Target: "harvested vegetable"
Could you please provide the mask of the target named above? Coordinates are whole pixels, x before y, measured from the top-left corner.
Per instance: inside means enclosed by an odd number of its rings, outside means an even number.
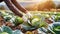
[[[0,34],[9,34],[7,32],[3,32],[1,33]]]
[[[13,22],[16,26],[23,23],[24,22],[22,18],[20,17],[16,17],[14,22]]]

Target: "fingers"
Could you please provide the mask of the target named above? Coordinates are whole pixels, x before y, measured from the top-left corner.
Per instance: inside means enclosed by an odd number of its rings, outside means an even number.
[[[22,6],[15,0],[11,0],[14,5],[20,10],[25,13],[27,13],[27,10]]]
[[[26,14],[28,17],[29,18],[33,17],[31,13],[27,12],[29,13],[26,13]]]
[[[23,16],[22,13],[19,12],[19,11],[14,5],[11,1],[12,0],[4,0],[6,4],[12,12],[21,17]]]
[[[24,21],[25,22],[29,21],[28,20],[26,16],[25,15],[22,17]]]

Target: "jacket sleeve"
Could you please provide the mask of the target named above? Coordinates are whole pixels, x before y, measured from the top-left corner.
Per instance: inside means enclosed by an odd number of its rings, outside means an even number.
[[[15,0],[11,0],[14,5],[20,10],[25,13],[27,13],[27,10],[22,6]]]
[[[0,0],[1,3],[3,0]]]
[[[22,13],[20,13],[18,9],[15,7],[11,1],[12,0],[4,0],[6,4],[11,11],[17,15],[21,17],[23,16]]]

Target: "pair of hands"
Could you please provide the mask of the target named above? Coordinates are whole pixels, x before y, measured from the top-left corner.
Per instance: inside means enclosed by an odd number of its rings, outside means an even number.
[[[26,12],[25,16],[24,14],[22,18],[23,18],[24,22],[25,22],[29,21],[30,22],[29,20],[32,16],[32,14],[28,12],[27,14]],[[26,18],[26,16],[27,16],[27,17]]]

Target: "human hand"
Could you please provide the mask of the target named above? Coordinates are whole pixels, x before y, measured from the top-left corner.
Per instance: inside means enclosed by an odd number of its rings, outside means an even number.
[[[33,17],[31,13],[29,11],[28,13],[27,11],[26,16],[29,18]]]

